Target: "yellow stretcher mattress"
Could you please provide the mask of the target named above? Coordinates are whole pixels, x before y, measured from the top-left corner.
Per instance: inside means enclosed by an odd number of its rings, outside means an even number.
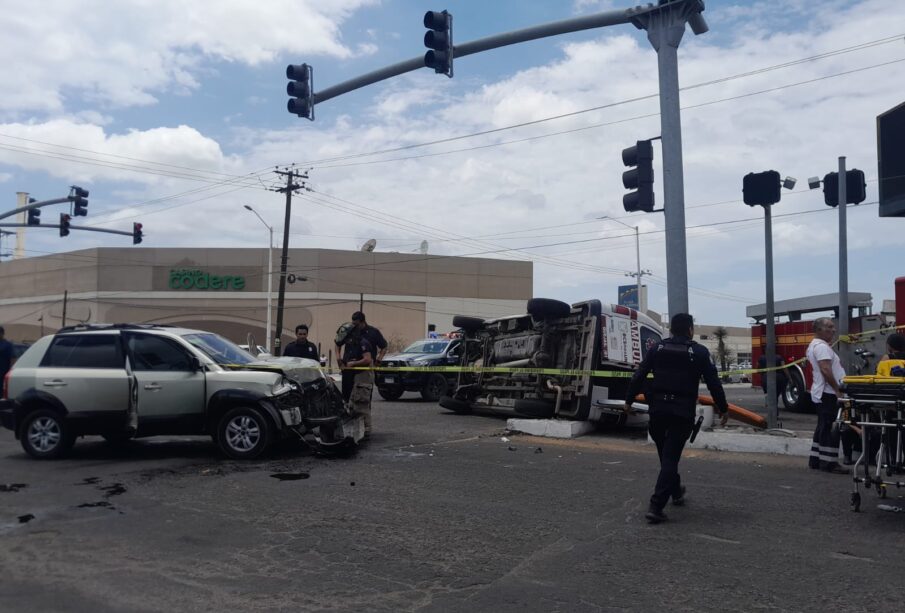
[[[905,377],[884,376],[874,375],[864,375],[860,376],[845,376],[842,382],[847,385],[855,384],[856,385],[880,385],[885,384],[900,385],[905,384]]]

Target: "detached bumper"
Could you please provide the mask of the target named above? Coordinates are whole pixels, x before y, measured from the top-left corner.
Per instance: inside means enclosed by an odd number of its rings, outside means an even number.
[[[0,425],[10,430],[15,431],[16,427],[16,423],[15,416],[18,405],[14,400],[0,400]]]

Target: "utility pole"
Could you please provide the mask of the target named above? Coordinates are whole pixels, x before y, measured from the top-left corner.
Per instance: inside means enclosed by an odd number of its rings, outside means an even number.
[[[596,219],[613,221],[635,231],[636,253],[636,273],[627,272],[625,276],[635,277],[637,281],[637,295],[638,311],[643,313],[646,309],[642,303],[642,279],[643,275],[648,275],[653,274],[648,270],[642,270],[640,260],[640,237],[639,226],[632,226],[612,217],[604,216]]]
[[[68,293],[68,290],[64,290],[64,294],[62,310],[62,327],[66,327],[67,317]]]
[[[286,186],[272,190],[285,194],[286,198],[285,205],[285,213],[283,231],[283,243],[281,255],[280,282],[279,281],[276,329],[274,333],[273,354],[277,356],[281,355],[281,339],[282,333],[288,258],[289,234],[291,214],[292,194],[301,189],[307,189],[307,184],[303,181],[308,179],[307,171],[300,173],[291,168],[282,171],[277,169],[275,173],[286,177]],[[296,183],[295,179],[302,179],[301,183]]]

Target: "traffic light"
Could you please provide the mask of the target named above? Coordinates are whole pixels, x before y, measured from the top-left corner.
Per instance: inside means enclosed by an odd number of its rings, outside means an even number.
[[[77,186],[72,186],[70,196],[69,196],[74,205],[73,216],[87,216],[87,211],[89,191]]]
[[[287,107],[289,112],[298,116],[314,121],[314,111],[313,68],[307,64],[287,66],[286,73],[288,79],[287,90],[288,95],[293,97],[288,102]]]
[[[32,226],[40,225],[41,210],[37,208],[27,210],[27,225]]]
[[[433,11],[426,12],[423,22],[428,29],[424,37],[424,46],[431,50],[425,53],[424,60],[425,67],[434,69],[436,73],[445,74],[449,77],[453,77],[453,52],[452,15],[445,10],[441,12]]]
[[[622,150],[622,159],[625,166],[633,167],[623,173],[622,181],[625,188],[637,190],[623,195],[623,207],[628,212],[642,211],[650,212],[654,209],[655,201],[653,187],[654,180],[653,165],[653,149],[651,140],[636,141],[636,145]]]
[[[61,237],[69,236],[70,232],[70,228],[71,216],[65,213],[61,213],[60,216],[59,232]]]
[[[750,173],[744,176],[743,181],[743,199],[744,203],[750,206],[754,206],[761,205],[766,206],[774,204],[780,201],[781,197],[781,180],[780,173],[773,170],[757,173]]]
[[[135,222],[137,223],[133,223],[133,245],[142,243],[143,238],[143,230],[142,232],[143,224]]]
[[[864,172],[857,169],[846,170],[846,204],[858,204],[862,202],[866,199],[866,185]],[[838,198],[839,185],[838,178],[838,171],[824,175],[823,184],[824,200],[826,205],[833,207],[837,207],[839,203]]]

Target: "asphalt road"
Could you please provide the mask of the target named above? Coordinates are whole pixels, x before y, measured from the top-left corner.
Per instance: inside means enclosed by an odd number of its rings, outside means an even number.
[[[7,430],[0,435],[0,520],[0,610],[5,611],[651,611],[901,611],[905,605],[905,515],[877,511],[875,496],[867,494],[862,514],[848,511],[849,480],[844,476],[811,473],[800,458],[694,451],[682,459],[689,506],[666,509],[671,521],[654,527],[642,519],[658,467],[655,453],[641,433],[597,434],[566,442],[514,435],[503,441],[505,421],[495,417],[450,415],[433,404],[411,400],[389,403],[376,400],[374,440],[352,459],[325,459],[290,449],[265,462],[243,463],[221,460],[207,439],[150,439],[116,453],[97,439],[80,442],[69,459],[53,462],[28,460]],[[298,480],[278,480],[273,474],[296,475]],[[905,498],[889,501],[905,507]]]

